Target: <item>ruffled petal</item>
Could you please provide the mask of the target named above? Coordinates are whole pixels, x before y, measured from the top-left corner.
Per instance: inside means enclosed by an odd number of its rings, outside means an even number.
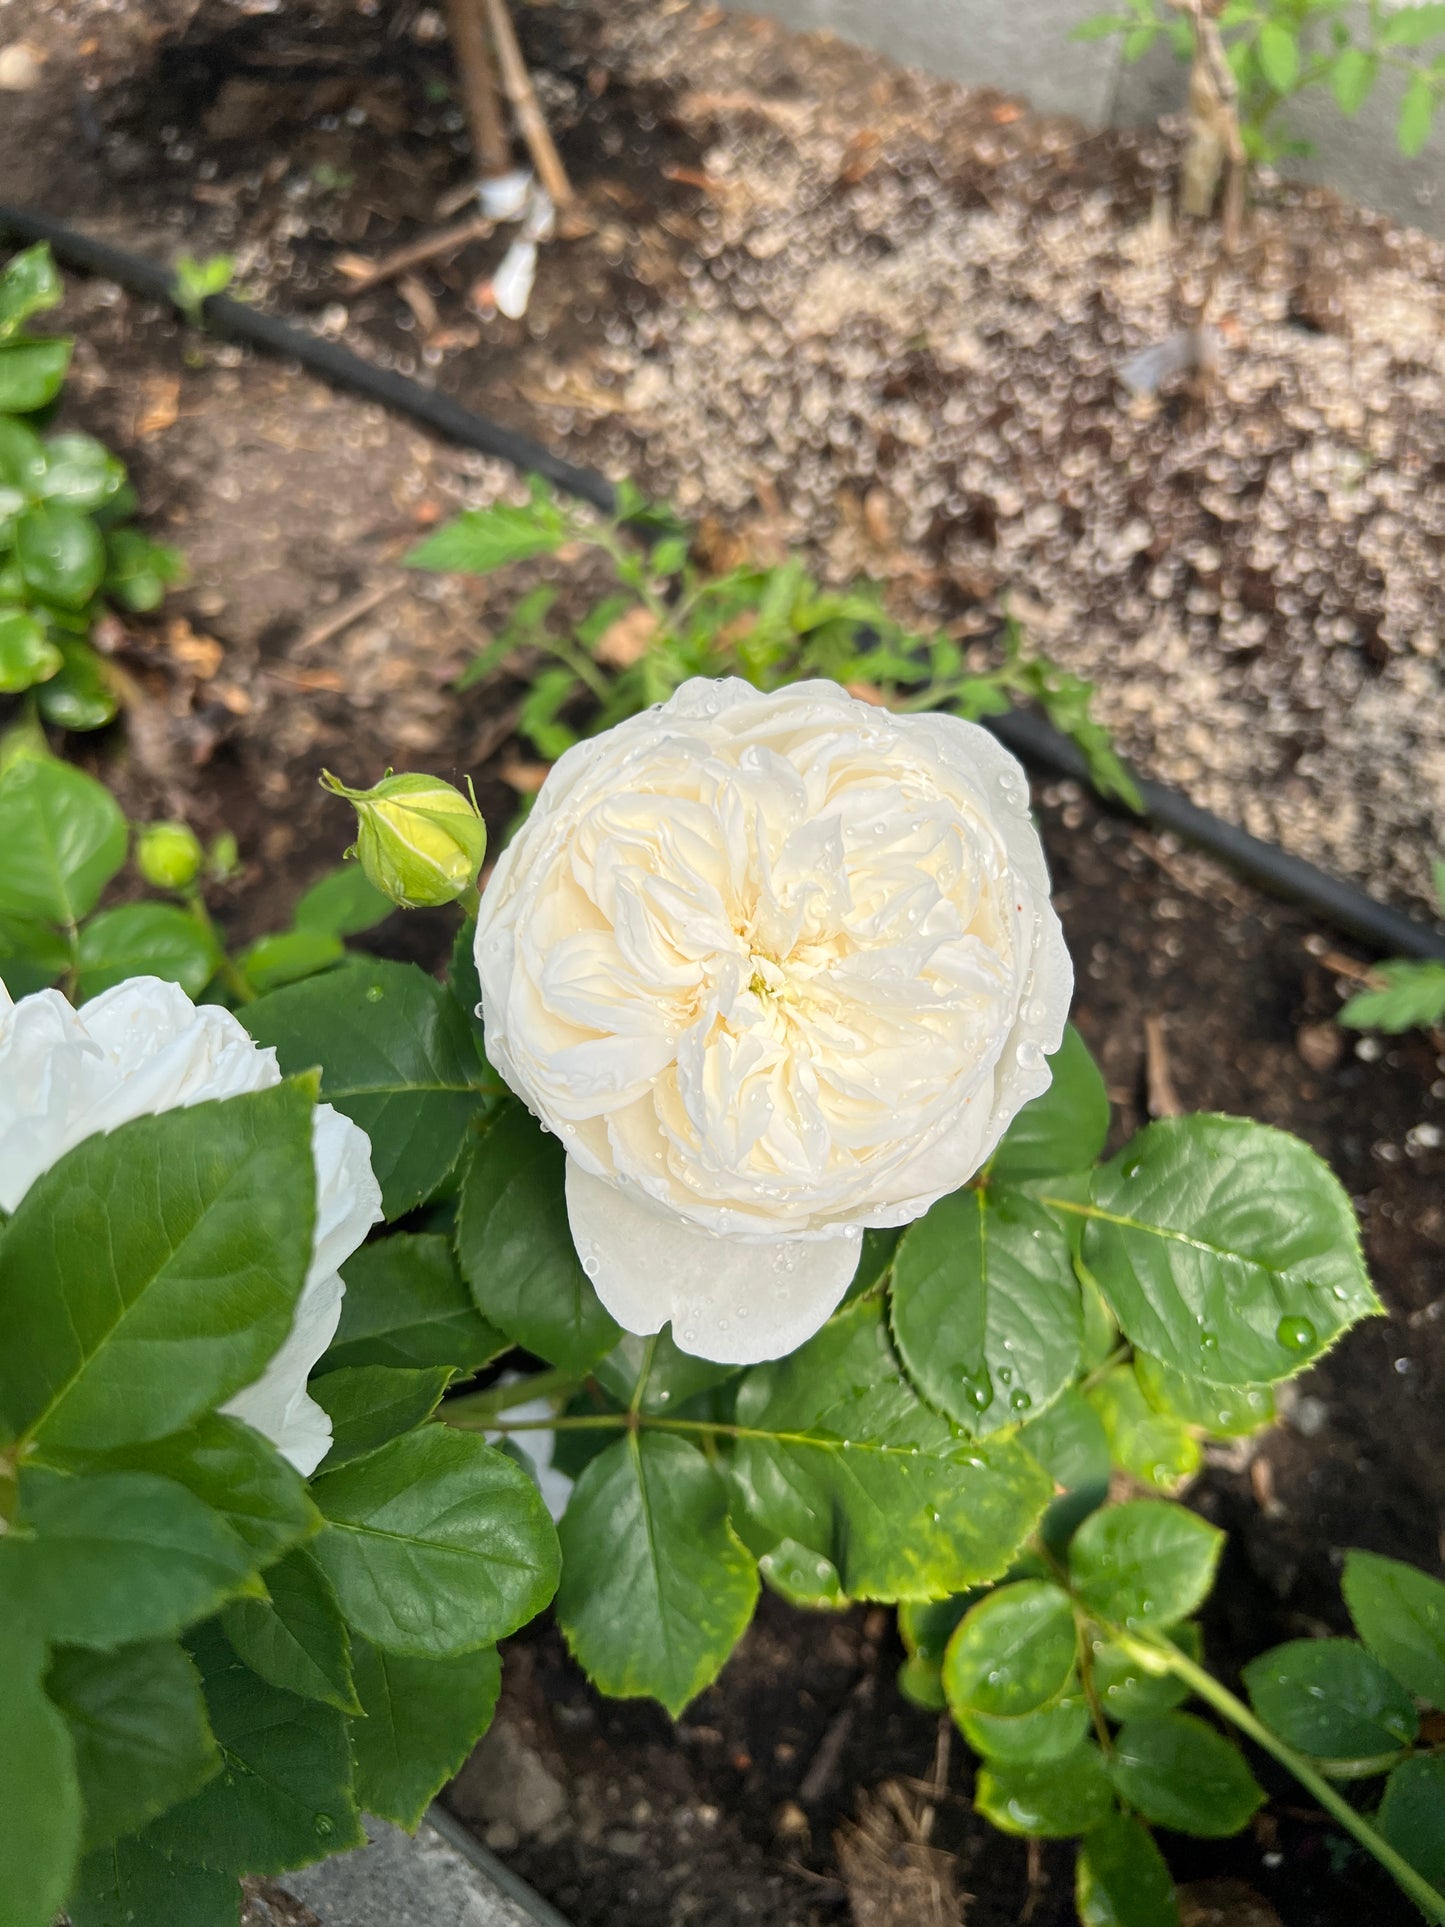
[[[671,1321],[674,1340],[681,1350],[721,1363],[747,1365],[786,1355],[815,1334],[840,1302],[858,1266],[862,1232],[849,1227],[830,1237],[764,1242],[722,1237],[648,1206],[620,1187],[589,1175],[569,1158],[566,1177],[567,1208],[574,1244],[603,1304],[626,1330],[649,1335]]]
[[[331,1446],[332,1428],[329,1416],[307,1393],[309,1371],[329,1346],[339,1322],[345,1285],[335,1272],[306,1283],[290,1333],[257,1381],[234,1396],[220,1409],[245,1421],[264,1436],[304,1477],[313,1474]]]

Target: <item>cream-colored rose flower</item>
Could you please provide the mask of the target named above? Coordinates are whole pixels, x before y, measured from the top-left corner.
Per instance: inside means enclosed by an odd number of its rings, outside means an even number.
[[[81,1140],[146,1115],[265,1089],[281,1082],[274,1050],[258,1048],[234,1016],[217,1006],[195,1006],[176,984],[140,976],[117,985],[76,1011],[54,990],[13,1001],[0,982],[0,1209],[12,1213],[36,1179]],[[370,1141],[356,1125],[325,1103],[313,1112],[312,1149],[316,1175],[316,1219],[313,1255],[290,1333],[259,1379],[222,1407],[259,1430],[301,1473],[311,1475],[331,1444],[331,1419],[306,1391],[307,1376],[336,1333],[344,1290],[338,1267],[362,1244],[370,1226],[382,1217],[380,1191],[370,1165]]]
[[[819,681],[764,696],[742,682],[692,681],[659,707],[570,750],[557,762],[483,896],[476,943],[489,1057],[509,1084],[565,1145],[571,1234],[602,1301],[627,1330],[650,1334],[669,1321],[683,1350],[740,1364],[786,1354],[823,1324],[856,1271],[863,1228],[906,1224],[981,1168],[1021,1105],[1046,1089],[1072,994],[1072,977],[1020,766],[984,729],[943,715],[892,715]]]

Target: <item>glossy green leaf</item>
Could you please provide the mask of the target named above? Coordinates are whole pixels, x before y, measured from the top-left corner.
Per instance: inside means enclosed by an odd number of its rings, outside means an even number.
[[[843,1591],[838,1573],[831,1561],[790,1540],[782,1540],[757,1561],[758,1574],[770,1590],[798,1609],[813,1611],[840,1611],[851,1603]]]
[[[220,1413],[208,1413],[189,1427],[161,1439],[122,1447],[97,1462],[107,1470],[130,1470],[153,1474],[179,1483],[220,1517],[251,1551],[258,1566],[265,1566],[319,1528],[322,1519],[308,1496],[306,1482],[255,1429],[242,1421]]]
[[[1179,1927],[1179,1908],[1167,1866],[1145,1825],[1127,1815],[1112,1814],[1091,1830],[1082,1841],[1076,1867],[1075,1901],[1081,1927]]]
[[[255,1568],[252,1555],[225,1522],[181,1486],[150,1474],[123,1472],[68,1476],[33,1465],[20,1473],[20,1518],[0,1544],[0,1576],[6,1576],[32,1618],[58,1643],[108,1650],[135,1642],[172,1637],[246,1586]]]
[[[1062,1491],[1050,1504],[1042,1525],[1042,1535],[1052,1549],[1062,1549],[1081,1521],[1106,1500],[1111,1473],[1109,1441],[1097,1412],[1078,1388],[1071,1387],[1038,1419],[1026,1426],[1019,1435],[1019,1443],[1033,1456]]]
[[[219,1768],[219,1754],[209,1728],[199,1678],[186,1652],[175,1642],[157,1642],[124,1647],[110,1654],[65,1647],[53,1655],[46,1682],[47,1693],[66,1717],[73,1743],[84,1812],[82,1850],[89,1854],[138,1829],[163,1810],[197,1790]]]
[[[124,465],[93,437],[79,433],[62,433],[49,436],[44,443],[44,466],[35,483],[35,491],[42,500],[63,503],[80,510],[94,510],[118,494],[127,479]]]
[[[13,254],[0,272],[0,341],[11,337],[35,314],[55,308],[62,301],[63,289],[48,243],[40,242]]]
[[[311,1394],[333,1420],[333,1442],[325,1460],[328,1471],[366,1454],[426,1421],[434,1412],[453,1373],[449,1366],[408,1369],[366,1365],[342,1367],[321,1377],[311,1386]]]
[[[1052,1490],[1046,1473],[1012,1441],[972,1442],[921,1401],[899,1369],[877,1301],[864,1299],[838,1313],[817,1336],[787,1358],[749,1371],[736,1394],[736,1418],[741,1431],[729,1459],[739,1533],[759,1556],[787,1538],[831,1560],[848,1595],[885,1601],[938,1597],[1002,1575],[1043,1511]]]
[[[1365,1270],[1353,1208],[1342,1187],[1320,1158],[1301,1141],[1270,1127],[1239,1119],[1202,1115],[1152,1123],[1095,1175],[1082,1249],[1085,1266],[1101,1286],[1130,1341],[1178,1372],[1223,1384],[1264,1384],[1291,1375],[1320,1355],[1351,1323],[1380,1309]]]
[[[1242,1670],[1249,1699],[1259,1717],[1290,1745],[1313,1757],[1338,1760],[1362,1760],[1392,1753],[1414,1740],[1420,1726],[1412,1698],[1388,1670],[1363,1647],[1345,1638],[1290,1641],[1252,1660]]]
[[[465,511],[412,549],[405,558],[406,566],[434,571],[482,574],[517,561],[556,551],[569,536],[569,524],[559,507],[543,494],[525,506],[498,503],[484,509]]]
[[[84,608],[98,590],[105,573],[105,548],[102,536],[88,515],[62,501],[33,507],[18,517],[15,535],[15,555],[29,588],[41,599],[67,609]]]
[[[0,341],[0,413],[25,414],[44,407],[60,392],[70,362],[73,344],[69,338]]]
[[[72,1742],[61,1714],[42,1689],[45,1652],[42,1640],[7,1612],[0,1617],[0,1778],[0,1915],[5,1927],[47,1927],[65,1898],[79,1846],[81,1823],[81,1800]]]
[[[1100,1750],[1090,1741],[1063,1758],[1040,1765],[989,1763],[980,1769],[975,1786],[975,1807],[987,1820],[1006,1833],[1043,1838],[1067,1838],[1089,1831],[1103,1820],[1113,1808],[1113,1797]]]
[[[341,1269],[347,1287],[337,1334],[320,1367],[321,1371],[372,1364],[414,1369],[448,1364],[460,1375],[468,1375],[509,1349],[511,1341],[478,1314],[456,1265],[449,1238],[436,1234],[395,1234],[366,1244]]]
[[[244,951],[238,960],[246,979],[258,996],[304,980],[345,961],[347,954],[341,938],[321,930],[301,929],[280,932],[262,937]]]
[[[85,732],[103,727],[116,717],[120,705],[116,691],[96,651],[86,641],[59,635],[56,642],[61,656],[60,668],[36,688],[35,699],[42,720],[53,727]]]
[[[1445,1707],[1445,1584],[1405,1563],[1354,1549],[1347,1554],[1342,1581],[1344,1596],[1354,1627],[1367,1648],[1411,1692],[1436,1707]]]
[[[23,997],[53,984],[69,966],[70,950],[61,934],[44,924],[24,919],[0,918],[0,981],[4,982],[11,997],[17,1002]]]
[[[1135,1655],[1113,1641],[1095,1638],[1090,1646],[1094,1689],[1104,1712],[1116,1723],[1166,1712],[1189,1698],[1189,1687],[1173,1672],[1148,1670]],[[1197,1623],[1188,1620],[1169,1629],[1168,1640],[1197,1663],[1202,1655],[1202,1638]]]
[[[450,1657],[509,1635],[541,1610],[557,1587],[558,1553],[555,1530],[535,1486],[523,1470],[479,1438],[432,1425],[387,1444],[368,1457],[316,1478],[311,1489],[329,1523],[311,1550],[333,1584],[348,1624],[381,1646],[416,1657]]]
[[[215,938],[191,914],[178,906],[162,903],[135,903],[100,912],[82,927],[78,948],[77,1000],[84,1001],[133,976],[152,975],[178,984],[194,999],[199,997],[220,964],[220,953]]]
[[[1090,1728],[1090,1711],[1082,1693],[1075,1691],[1044,1707],[1020,1717],[1002,1717],[966,1712],[954,1714],[961,1731],[973,1750],[993,1763],[1043,1766],[1070,1756],[1084,1741]]]
[[[40,624],[29,611],[19,607],[0,607],[0,694],[17,694],[53,675],[61,668],[63,658]]]
[[[1066,1237],[1050,1213],[1023,1195],[980,1185],[944,1197],[906,1231],[895,1255],[890,1299],[893,1334],[907,1373],[928,1401],[967,1430],[984,1436],[1046,1407],[1061,1391],[1078,1367],[1083,1319]]]
[[[239,1013],[257,1044],[276,1047],[282,1068],[289,1073],[321,1064],[323,1097],[354,1120],[367,1133],[388,1219],[397,1217],[432,1195],[451,1170],[480,1102],[481,1069],[463,1017],[441,986],[414,966],[367,959],[271,993]]]
[[[351,1644],[335,1593],[326,1576],[304,1549],[295,1550],[268,1568],[265,1575],[266,1597],[242,1599],[225,1608],[222,1626],[237,1655],[265,1681],[285,1691],[355,1714],[361,1710],[353,1680]]]
[[[1397,1765],[1388,1778],[1377,1824],[1385,1839],[1440,1892],[1445,1895],[1445,1756],[1436,1753],[1419,1755]]]
[[[559,1139],[546,1133],[521,1105],[510,1105],[471,1148],[464,1167],[456,1243],[461,1268],[483,1317],[533,1352],[568,1371],[585,1371],[617,1343],[621,1331],[599,1300],[572,1243],[563,1193],[565,1153]]]
[[[1049,1060],[1053,1080],[1045,1093],[1024,1106],[1008,1129],[991,1162],[988,1173],[990,1184],[1010,1184],[1077,1170],[1093,1165],[1103,1150],[1109,1127],[1110,1107],[1102,1076],[1076,1028],[1069,1024],[1059,1049]]]
[[[105,885],[124,863],[127,843],[126,819],[106,788],[67,762],[27,757],[13,764],[0,779],[0,914],[60,924],[77,923],[92,910]]]
[[[264,1681],[238,1659],[217,1629],[208,1626],[192,1637],[192,1650],[202,1673],[210,1721],[222,1754],[222,1771],[190,1799],[171,1809],[152,1825],[147,1838],[182,1859],[228,1873],[279,1874],[366,1842],[352,1794],[346,1718],[333,1708],[281,1691]]]
[[[74,1927],[239,1927],[242,1891],[235,1876],[172,1860],[143,1836],[124,1839],[84,1860],[66,1908]]]
[[[1010,1718],[1032,1713],[1061,1697],[1073,1676],[1077,1642],[1073,1609],[1064,1591],[1049,1581],[1027,1580],[999,1587],[967,1612],[949,1643],[943,1666],[944,1689],[954,1714],[976,1713]]]
[[[1119,1729],[1108,1765],[1110,1776],[1120,1797],[1148,1821],[1199,1837],[1220,1838],[1240,1832],[1266,1798],[1238,1748],[1195,1715],[1174,1711],[1127,1722]]]
[[[936,1600],[901,1602],[898,1608],[898,1629],[907,1657],[898,1674],[898,1684],[905,1697],[931,1711],[944,1711],[947,1701],[942,1682],[942,1666],[946,1648],[956,1626],[980,1594],[973,1590]]]
[[[1120,1365],[1091,1387],[1087,1396],[1105,1431],[1112,1461],[1130,1475],[1162,1492],[1171,1493],[1197,1472],[1202,1460],[1200,1445],[1179,1419],[1157,1410],[1146,1399],[1130,1365]]]
[[[34,495],[46,464],[45,446],[40,437],[30,427],[8,415],[0,414],[0,486],[25,500]]]
[[[493,1645],[443,1660],[402,1657],[358,1639],[355,1652],[356,1679],[365,1717],[353,1722],[350,1730],[358,1801],[366,1810],[410,1830],[416,1828],[432,1798],[462,1765],[491,1722],[501,1684],[501,1660]]]
[[[394,907],[390,900],[369,881],[357,862],[349,862],[325,874],[302,895],[295,907],[292,920],[298,930],[312,930],[338,937],[357,935],[374,928],[392,914]]]
[[[94,1451],[163,1436],[255,1380],[287,1333],[311,1257],[315,1183],[310,1144],[311,1100],[303,1087],[283,1086],[135,1120],[78,1145],[35,1181],[0,1236],[0,1419],[15,1435],[38,1438],[49,1446]]]
[[[697,1447],[681,1437],[647,1431],[629,1433],[591,1463],[578,1481],[560,1528],[563,1562],[557,1609],[559,1622],[575,1657],[602,1691],[614,1697],[651,1696],[676,1716],[716,1676],[750,1619],[759,1588],[755,1564],[729,1525],[727,1485]]]
[[[1076,1589],[1085,1606],[1115,1625],[1167,1627],[1194,1612],[1210,1590],[1224,1538],[1223,1533],[1184,1507],[1143,1498],[1100,1509],[1083,1522],[1070,1547],[1070,1565]]]
[[[1187,1425],[1198,1427],[1214,1438],[1246,1437],[1275,1421],[1276,1411],[1273,1389],[1268,1385],[1217,1386],[1199,1378],[1189,1378],[1143,1353],[1135,1353],[1133,1373],[1147,1401],[1158,1412],[1172,1416]]]

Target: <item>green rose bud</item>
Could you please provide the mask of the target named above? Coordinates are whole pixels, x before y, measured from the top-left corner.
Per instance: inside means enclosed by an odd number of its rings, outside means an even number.
[[[180,822],[162,821],[139,827],[135,851],[136,865],[141,875],[152,887],[175,891],[185,890],[194,882],[202,866],[204,854],[201,844],[189,826]]]
[[[322,772],[322,786],[351,802],[358,816],[358,837],[350,854],[357,856],[370,883],[402,908],[436,906],[455,900],[475,882],[486,849],[486,830],[474,800],[439,779],[419,773],[388,774],[374,788],[359,791],[348,788],[328,772]]]

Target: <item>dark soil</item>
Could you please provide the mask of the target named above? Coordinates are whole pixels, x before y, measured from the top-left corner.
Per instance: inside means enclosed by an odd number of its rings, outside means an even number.
[[[1023,211],[1040,235],[1100,194],[1124,227],[1145,220],[1174,157],[1169,141],[1083,134],[1026,117],[996,95],[949,90],[932,160],[899,128],[941,91],[717,15],[692,97],[650,75],[647,38],[677,11],[632,0],[602,16],[572,5],[518,10],[580,190],[582,232],[546,251],[527,321],[505,322],[474,302],[501,243],[484,243],[421,277],[435,320],[390,287],[352,298],[337,253],[377,255],[425,230],[468,168],[437,13],[413,5],[324,0],[270,12],[224,0],[10,0],[0,37],[28,35],[46,56],[38,93],[0,97],[2,189],[154,253],[235,251],[252,292],[554,444],[710,512],[668,389],[679,350],[661,325],[727,276],[755,303],[753,231],[725,253],[719,228],[728,151],[747,169],[795,166],[790,118],[824,82],[835,119],[880,136],[840,155],[819,221],[880,170],[964,211]],[[518,586],[403,577],[400,555],[459,504],[493,500],[516,479],[279,365],[257,361],[95,283],[72,283],[63,322],[81,337],[65,419],[105,435],[133,466],[148,527],[188,551],[194,580],[160,615],[107,638],[131,685],[127,730],[70,747],[108,775],[136,814],[174,814],[239,835],[246,872],[216,909],[238,940],[273,926],[348,837],[314,780],[323,763],[356,781],[392,762],[473,775],[494,829],[511,815],[516,679],[457,696],[453,677],[501,620]],[[1063,787],[1038,796],[1079,981],[1078,1022],[1103,1062],[1124,1134],[1145,1118],[1145,1018],[1162,1018],[1170,1073],[1184,1107],[1240,1111],[1298,1131],[1329,1159],[1357,1201],[1387,1317],[1361,1328],[1302,1381],[1292,1410],[1254,1455],[1218,1453],[1190,1498],[1231,1533],[1208,1628],[1211,1658],[1226,1674],[1272,1640],[1340,1626],[1339,1551],[1358,1544],[1438,1570],[1442,1554],[1445,1062],[1421,1036],[1382,1049],[1333,1029],[1342,986],[1322,958],[1334,937]],[[887,1616],[809,1617],[768,1602],[722,1678],[674,1729],[655,1707],[599,1702],[545,1626],[513,1644],[500,1727],[561,1790],[542,1806],[476,1824],[579,1927],[800,1927],[864,1917],[833,1836],[890,1779],[918,1802],[935,1783],[937,1726],[895,1694],[896,1640]],[[1132,655],[1099,630],[1106,701],[1154,772],[1228,783],[1307,844],[1351,808],[1350,861],[1410,901],[1441,776],[1434,662],[1377,625],[1322,640],[1307,609],[1254,582],[1248,636],[1222,681],[1196,677],[1228,613],[1198,552],[1169,582],[1175,653]],[[903,608],[987,629],[999,586],[1056,583],[1064,547],[1023,549],[997,476],[912,534],[907,423],[947,399],[936,355],[895,342],[868,336],[869,422],[826,426],[828,514],[788,493],[787,453],[719,410],[684,425],[742,491],[708,519],[711,543],[800,541],[820,568],[887,575]],[[1411,1918],[1290,1787],[1270,1781],[1279,1798],[1240,1843],[1167,1842],[1180,1877],[1244,1879],[1292,1927]],[[1141,424],[1122,416],[1108,372],[1115,347],[1140,345],[1102,294],[1070,319],[1096,364],[1077,394],[1083,444],[1147,457],[1181,543],[1196,540],[1194,486],[1173,461],[1217,405],[1245,433],[1246,403],[1179,392]],[[955,1742],[932,1839],[955,1860],[972,1927],[1071,1919],[1069,1851],[1007,1841],[971,1815],[966,1748]],[[1360,273],[1381,269],[1397,296],[1415,245],[1316,195],[1280,207],[1261,272],[1318,343],[1336,339],[1331,223],[1341,223]],[[1429,359],[1397,366],[1392,476],[1420,507],[1395,560],[1421,594],[1440,561],[1419,560],[1445,470],[1429,415]],[[1395,766],[1354,789],[1270,697],[1296,674],[1335,705],[1358,688],[1377,743],[1403,731]],[[1261,390],[1278,473],[1305,466],[1314,429],[1289,364],[1286,409]],[[1022,354],[993,426],[1005,450],[1036,433],[1028,410],[1060,372]],[[432,964],[445,952],[445,918],[392,919],[380,946]],[[1089,583],[1091,603],[1142,596],[1159,554],[1139,549]],[[805,402],[807,381],[757,363],[744,415]],[[1385,584],[1350,561],[1342,621],[1384,610]],[[746,92],[717,65],[751,35]],[[353,597],[385,597],[323,636]],[[858,259],[883,262],[892,244],[879,232]],[[1010,282],[1008,312],[1033,312]]]

